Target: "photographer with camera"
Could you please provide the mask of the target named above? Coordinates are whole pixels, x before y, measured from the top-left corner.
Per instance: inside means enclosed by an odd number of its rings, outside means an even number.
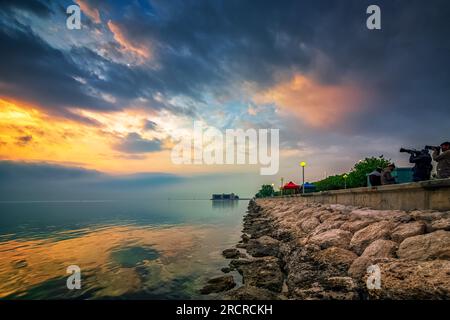
[[[433,150],[433,152],[432,156],[433,160],[437,162],[437,175],[439,179],[450,178],[450,142],[445,142],[440,145],[440,147],[428,146],[426,147]]]
[[[432,166],[432,159],[429,152],[426,148],[420,151],[401,148],[399,152],[409,153],[410,157],[409,162],[414,164],[413,170],[413,181],[416,182],[430,180],[431,176]]]

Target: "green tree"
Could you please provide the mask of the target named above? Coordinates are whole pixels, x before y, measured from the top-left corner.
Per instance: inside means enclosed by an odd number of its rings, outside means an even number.
[[[375,170],[377,167],[384,168],[389,164],[390,160],[386,159],[382,156],[380,157],[374,157],[366,158],[362,160],[355,164],[351,171],[345,174],[337,175],[328,177],[320,181],[314,183],[316,187],[316,191],[336,190],[345,188],[345,181],[344,176],[347,175],[347,188],[354,188],[367,186],[367,174]]]
[[[258,192],[255,196],[257,198],[269,197],[273,195],[274,194],[274,190],[272,186],[273,185],[262,185],[261,189]]]

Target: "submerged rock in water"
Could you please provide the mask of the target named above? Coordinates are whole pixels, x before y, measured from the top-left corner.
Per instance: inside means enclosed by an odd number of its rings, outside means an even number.
[[[221,267],[221,271],[224,273],[228,273],[231,272],[231,268],[227,267],[223,267],[222,269]]]
[[[208,280],[207,284],[200,290],[200,293],[203,294],[217,293],[229,290],[235,287],[236,285],[233,276],[229,275],[225,276],[221,276]]]
[[[234,248],[229,248],[231,249],[224,249],[222,253],[225,258],[230,259],[238,258],[240,256],[240,252],[239,250]]]

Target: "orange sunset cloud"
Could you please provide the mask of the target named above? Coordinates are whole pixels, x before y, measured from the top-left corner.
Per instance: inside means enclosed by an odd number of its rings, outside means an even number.
[[[272,103],[276,105],[282,113],[292,114],[301,119],[307,124],[313,127],[327,127],[341,121],[347,113],[358,111],[362,97],[362,92],[355,87],[350,85],[335,85],[321,84],[312,79],[297,73],[293,78],[286,82],[282,82],[267,90],[256,94],[253,98],[256,103],[261,104],[267,104]]]
[[[131,132],[139,132],[144,125],[145,115],[130,110],[130,114],[122,113],[117,113],[116,118],[104,123],[103,117],[97,121],[92,113],[92,119],[99,122],[98,127],[62,118],[52,116],[32,105],[0,99],[0,159],[7,160],[38,161],[46,161],[75,164],[86,168],[119,173],[142,171],[156,171],[168,169],[165,159],[170,155],[165,156],[166,150],[151,153],[131,154],[122,153],[116,150],[115,146]],[[143,138],[151,139],[150,135]]]
[[[100,14],[98,10],[99,9],[93,8],[84,0],[78,0],[76,1],[83,13],[90,17],[96,24],[101,23]]]
[[[130,52],[135,55],[143,59],[147,59],[151,57],[151,52],[146,46],[142,45],[138,45],[129,40],[125,35],[121,29],[119,25],[109,20],[107,24],[109,29],[113,34],[114,39],[119,43],[124,50]]]

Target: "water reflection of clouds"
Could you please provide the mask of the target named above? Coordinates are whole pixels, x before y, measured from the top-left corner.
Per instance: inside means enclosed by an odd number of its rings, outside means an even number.
[[[67,235],[50,239],[12,240],[0,243],[0,250],[2,257],[0,261],[0,297],[27,295],[29,289],[62,277],[58,284],[65,289],[66,267],[73,264],[81,266],[83,281],[83,291],[92,292],[92,298],[107,297],[115,297],[136,292],[145,288],[157,287],[163,282],[182,277],[189,277],[200,264],[205,264],[211,248],[204,248],[201,242],[219,243],[215,227],[195,226],[178,226],[159,228],[132,226],[109,226],[90,232],[72,232],[77,237],[66,237]]]

